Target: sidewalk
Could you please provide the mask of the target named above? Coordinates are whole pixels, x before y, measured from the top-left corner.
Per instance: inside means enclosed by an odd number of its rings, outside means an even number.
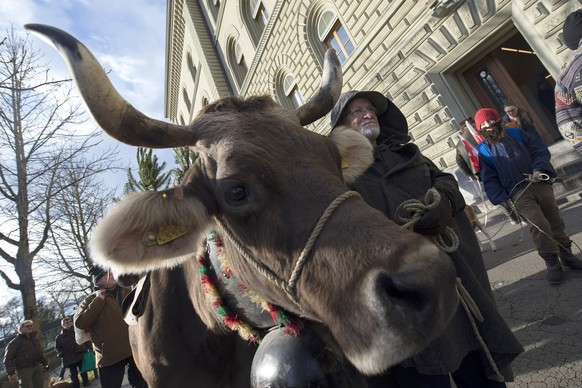
[[[582,387],[582,271],[564,270],[564,282],[558,286],[551,286],[545,279],[545,264],[534,249],[527,227],[522,228],[518,225],[511,225],[502,212],[497,210],[479,218],[483,223],[487,217],[486,231],[492,236],[497,246],[497,252],[491,252],[489,244],[483,243],[484,250],[483,255],[499,310],[514,333],[525,348],[525,352],[518,357],[513,364],[515,383],[509,383],[508,387],[531,388]],[[574,243],[572,248],[577,257],[582,258],[582,201],[578,193],[567,197],[568,201],[559,206],[566,225],[566,229]],[[483,233],[477,233],[479,240],[484,241]],[[523,235],[523,242],[518,242]]]

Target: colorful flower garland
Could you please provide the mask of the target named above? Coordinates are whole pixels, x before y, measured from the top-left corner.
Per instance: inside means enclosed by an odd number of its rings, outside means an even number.
[[[232,330],[237,331],[242,338],[252,343],[259,343],[261,338],[260,333],[247,323],[238,318],[224,302],[218,291],[214,282],[211,278],[208,259],[205,254],[210,252],[204,243],[197,253],[197,259],[201,281],[206,296],[210,304],[215,310],[218,316],[223,320],[224,324]],[[298,336],[302,328],[302,322],[297,316],[289,314],[277,306],[271,304],[255,293],[251,291],[245,286],[240,284],[241,293],[247,294],[250,299],[264,310],[268,311],[276,326],[279,328],[283,327],[285,334],[290,335]],[[211,230],[207,240],[215,244],[218,249],[218,256],[221,261],[222,270],[224,277],[236,279],[233,275],[232,269],[224,257],[223,252],[223,243],[217,231]]]

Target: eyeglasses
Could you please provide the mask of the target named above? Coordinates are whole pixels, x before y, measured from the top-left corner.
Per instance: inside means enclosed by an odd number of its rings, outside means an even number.
[[[355,118],[359,118],[363,117],[366,113],[377,115],[377,110],[373,107],[368,107],[364,108],[357,108],[350,111],[345,115],[351,115]]]

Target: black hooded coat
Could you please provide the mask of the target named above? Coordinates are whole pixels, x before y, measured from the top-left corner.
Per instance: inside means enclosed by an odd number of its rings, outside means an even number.
[[[512,381],[510,363],[524,350],[499,313],[496,307],[477,238],[464,211],[465,203],[454,176],[442,171],[421,153],[418,147],[410,141],[405,117],[391,101],[387,111],[378,117],[381,128],[377,146],[374,152],[374,163],[350,187],[361,194],[368,204],[382,211],[388,218],[395,220],[396,209],[406,200],[414,199],[423,200],[428,190],[434,187],[447,197],[453,209],[453,222],[450,226],[459,237],[460,243],[458,250],[448,254],[456,267],[457,276],[474,300],[484,318],[483,323],[474,319],[479,332],[476,334],[466,311],[460,304],[445,332],[428,346],[424,351],[403,362],[401,366],[414,366],[418,372],[425,374],[448,374],[458,369],[464,357],[470,352],[478,350],[488,377],[494,380],[499,380],[480,343],[479,336],[483,339],[497,366],[504,376],[506,381]]]

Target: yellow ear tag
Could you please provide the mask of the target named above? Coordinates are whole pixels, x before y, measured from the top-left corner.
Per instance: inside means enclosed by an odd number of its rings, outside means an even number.
[[[162,245],[177,239],[182,236],[186,234],[187,232],[186,228],[181,226],[172,226],[168,225],[170,226],[165,226],[161,228],[157,236],[156,240],[158,245]]]
[[[341,165],[342,169],[347,169],[349,167],[349,163],[345,161],[342,161]]]

